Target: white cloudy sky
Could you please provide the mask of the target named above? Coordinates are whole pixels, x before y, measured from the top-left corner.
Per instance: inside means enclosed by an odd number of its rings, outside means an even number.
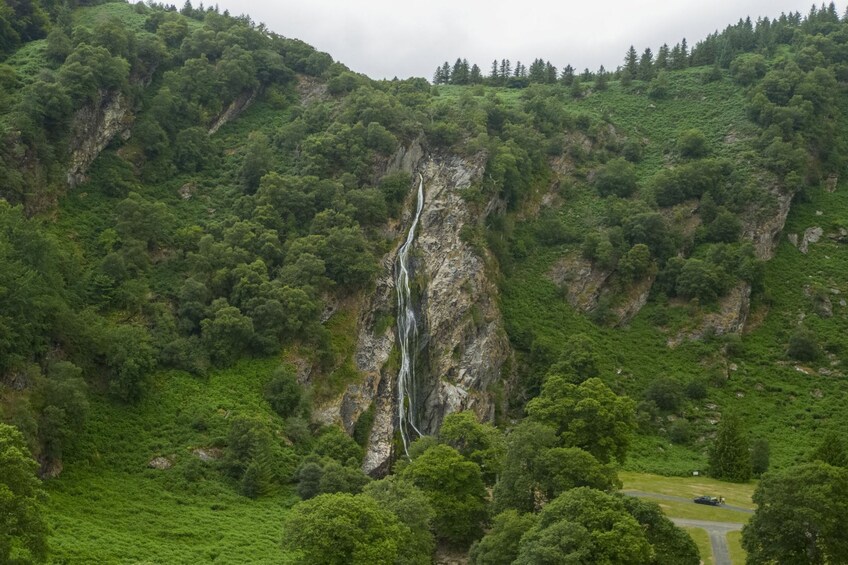
[[[663,43],[673,44],[685,37],[691,46],[708,34],[747,15],[776,17],[782,12],[799,11],[806,15],[812,0],[561,0],[556,2],[540,0],[429,0],[411,2],[392,0],[217,0],[218,5],[235,15],[245,13],[281,35],[299,38],[328,53],[354,70],[376,78],[419,76],[430,78],[437,64],[464,56],[487,71],[493,59],[507,58],[527,64],[537,57],[548,59],[558,67],[571,64],[578,69],[595,69],[602,64],[611,69],[619,65],[628,46],[633,43],[640,52],[649,45],[654,50]]]

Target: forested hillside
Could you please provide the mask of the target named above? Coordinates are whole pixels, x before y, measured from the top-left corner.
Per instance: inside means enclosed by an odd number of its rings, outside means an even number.
[[[848,558],[834,521],[848,504],[848,462],[838,433],[847,416],[844,356],[848,349],[846,147],[848,24],[832,4],[801,13],[743,20],[696,42],[640,50],[622,45],[622,59],[592,72],[547,61],[446,62],[428,79],[373,81],[308,45],[212,7],[114,2],[6,0],[0,5],[0,505],[0,562],[424,563],[453,558],[480,564],[549,562],[698,563],[699,547],[653,503],[621,494],[621,471],[686,476],[695,472],[742,483],[762,477],[753,499],[759,509],[741,536],[750,558],[838,563]],[[416,339],[407,348],[398,329],[398,251],[412,225],[408,308]],[[789,492],[822,528],[813,540],[790,517]],[[408,397],[395,381],[407,361],[414,379]],[[399,431],[398,415],[408,409],[412,444]]]

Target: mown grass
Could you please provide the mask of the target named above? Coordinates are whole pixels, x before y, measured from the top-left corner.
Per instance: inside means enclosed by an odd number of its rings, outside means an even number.
[[[747,523],[751,515],[740,512],[707,505],[700,505],[693,502],[681,502],[662,499],[657,499],[646,497],[645,500],[649,500],[659,505],[665,515],[670,517],[719,522],[734,523]]]
[[[742,533],[738,531],[733,532],[728,532],[727,538],[731,561],[734,564],[743,565],[747,560],[747,552],[742,548],[741,541],[741,537]]]
[[[711,565],[715,563],[712,553],[712,548],[708,533],[704,530],[700,528],[690,527],[685,527],[684,529],[690,536],[696,544],[700,554],[701,560],[704,565]]]
[[[727,504],[740,507],[754,509],[755,507],[751,498],[757,483],[753,482],[743,484],[726,482],[702,476],[694,477],[672,477],[625,471],[620,471],[619,476],[626,489],[676,496],[687,498],[692,498],[703,495],[718,496],[724,497]]]
[[[98,394],[92,394],[90,418],[74,452],[66,458],[66,471],[57,479],[46,482],[48,494],[46,513],[51,527],[50,542],[52,560],[57,563],[166,563],[235,562],[279,563],[282,518],[296,498],[287,490],[253,500],[240,496],[214,463],[202,463],[191,450],[221,445],[233,417],[241,415],[264,419],[279,429],[282,424],[262,397],[262,388],[279,362],[275,359],[245,360],[230,369],[212,372],[207,379],[200,379],[178,372],[158,373],[146,397],[137,405],[119,405]],[[166,456],[174,466],[166,470],[149,469],[146,464],[155,456]]]

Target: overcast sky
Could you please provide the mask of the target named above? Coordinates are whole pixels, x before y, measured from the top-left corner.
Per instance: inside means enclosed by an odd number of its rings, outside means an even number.
[[[755,20],[759,16],[777,17],[782,12],[798,11],[807,14],[812,0],[558,0],[430,0],[411,2],[389,0],[217,0],[221,10],[228,9],[234,15],[248,13],[256,23],[264,22],[269,29],[284,36],[303,40],[354,70],[375,78],[422,76],[430,79],[437,64],[463,57],[479,65],[486,74],[493,59],[509,58],[513,63],[518,59],[527,65],[539,56],[560,68],[570,63],[579,70],[587,67],[595,71],[600,64],[611,70],[621,64],[626,50],[633,43],[640,53],[646,46],[655,50],[663,43],[673,45],[685,37],[691,46],[708,34],[749,15]],[[836,5],[841,14],[845,6]]]

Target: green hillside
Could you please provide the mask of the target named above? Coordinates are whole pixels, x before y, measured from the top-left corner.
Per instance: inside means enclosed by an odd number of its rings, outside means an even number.
[[[310,46],[209,6],[17,0],[0,3],[0,520],[0,561],[12,563],[430,563],[438,556],[469,556],[472,563],[539,563],[552,554],[584,562],[697,564],[709,545],[698,524],[691,537],[665,517],[708,520],[734,513],[688,503],[702,485],[744,495],[745,531],[730,531],[732,558],[823,555],[823,562],[845,562],[836,520],[848,504],[848,457],[838,435],[847,417],[844,355],[848,348],[848,187],[844,180],[848,102],[848,22],[830,6],[732,25],[695,43],[625,54],[621,67],[580,73],[537,59],[528,68],[505,59],[487,76],[463,59],[441,65],[432,79],[373,81]],[[471,213],[458,233],[484,267],[510,347],[499,381],[488,390],[461,390],[490,395],[495,422],[478,422],[471,410],[447,415],[438,431],[405,447],[395,424],[387,433],[395,455],[375,478],[362,472],[383,391],[357,368],[360,331],[368,323],[378,337],[396,332],[393,290],[385,308],[370,308],[410,222],[418,163],[400,165],[415,147],[436,163],[482,164],[460,197]],[[790,497],[821,523],[819,539],[805,539],[784,506]],[[380,377],[395,377],[401,353],[396,343],[379,369]],[[472,308],[469,315],[477,329],[494,322]],[[431,281],[416,271],[414,301]],[[647,501],[620,493],[621,488],[646,491]],[[694,471],[715,476],[709,482],[685,478]]]

